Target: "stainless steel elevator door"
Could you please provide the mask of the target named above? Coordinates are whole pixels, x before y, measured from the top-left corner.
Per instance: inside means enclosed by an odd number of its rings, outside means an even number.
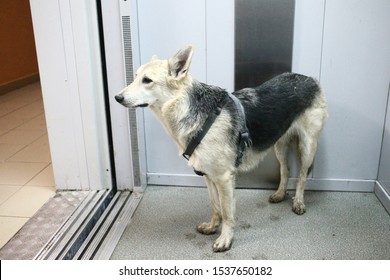
[[[295,1],[287,0],[235,0],[235,89],[256,86],[278,74],[291,70],[293,45]]]
[[[275,76],[284,72],[291,71],[292,65],[295,5],[295,1],[285,0],[235,0],[235,64],[234,62],[235,86],[236,90],[244,88],[257,86]],[[239,176],[238,185],[250,188],[254,187],[273,188],[278,184],[279,178],[279,165],[273,153],[269,153],[266,158],[259,167],[248,173],[243,174]],[[296,174],[296,162],[290,159],[291,175]]]

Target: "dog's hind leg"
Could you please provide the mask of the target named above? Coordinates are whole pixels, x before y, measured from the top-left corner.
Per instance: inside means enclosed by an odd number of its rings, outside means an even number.
[[[206,183],[210,200],[211,203],[212,213],[211,221],[208,223],[203,223],[199,225],[198,224],[197,231],[199,232],[207,235],[214,234],[217,230],[221,220],[221,213],[220,204],[217,187],[216,186],[208,177],[206,174],[205,179]]]
[[[318,142],[319,133],[313,137],[306,133],[300,133],[299,138],[299,152],[300,156],[301,166],[298,177],[295,196],[293,199],[293,205],[292,209],[296,214],[301,215],[305,213],[304,194],[304,190],[307,179],[308,171],[311,167],[313,163],[314,157],[316,153]]]
[[[278,189],[275,193],[270,196],[269,201],[272,203],[277,203],[283,201],[286,195],[286,191],[288,180],[289,175],[288,158],[288,153],[290,144],[290,140],[288,136],[289,135],[284,136],[278,140],[274,146],[275,154],[280,164],[280,183]]]

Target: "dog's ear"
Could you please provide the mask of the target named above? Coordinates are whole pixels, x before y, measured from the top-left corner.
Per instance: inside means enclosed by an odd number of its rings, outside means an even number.
[[[156,55],[154,55],[152,56],[150,61],[152,62],[156,60],[158,60],[158,56]]]
[[[169,70],[168,74],[174,79],[178,81],[179,80],[180,80],[186,76],[192,59],[193,51],[193,47],[189,45],[181,49],[172,57],[168,60],[168,64]]]

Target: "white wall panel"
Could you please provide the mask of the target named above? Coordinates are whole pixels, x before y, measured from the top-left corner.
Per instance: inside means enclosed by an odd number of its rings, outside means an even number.
[[[206,17],[207,29],[206,33],[207,51],[206,57],[207,61],[207,83],[219,86],[231,92],[234,90],[234,19],[234,0],[215,0],[211,1],[206,1]]]
[[[293,58],[292,63],[292,71],[298,73],[310,76],[319,79],[321,70],[322,41],[323,35],[324,14],[325,6],[325,0],[296,0],[295,8],[294,31]]]
[[[206,39],[205,34],[206,24],[205,1],[185,1],[175,0],[161,1],[143,0],[138,2],[139,36],[140,56],[141,64],[147,63],[155,53],[159,58],[166,59],[172,56],[182,47],[189,44],[193,45],[195,49],[190,71],[193,77],[202,81],[206,81]],[[144,113],[145,119],[146,148],[147,160],[147,169],[148,173],[181,174],[192,174],[192,169],[189,168],[184,158],[178,156],[178,150],[173,140],[169,137],[160,123],[150,110],[146,109]]]
[[[314,178],[375,180],[377,176],[386,106],[390,72],[390,34],[389,30],[390,22],[389,12],[390,8],[390,2],[385,0],[339,1],[326,1],[321,75],[320,79],[327,95],[329,106],[329,118],[322,139],[321,148],[317,154]]]

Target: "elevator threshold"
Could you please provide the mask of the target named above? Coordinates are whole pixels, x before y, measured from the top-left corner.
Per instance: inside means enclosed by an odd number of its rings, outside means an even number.
[[[103,191],[91,191],[69,217],[61,226],[35,257],[36,260],[83,260],[100,260],[109,259],[125,228],[129,224],[136,209],[142,197],[142,194],[128,191],[124,191],[105,190]]]

